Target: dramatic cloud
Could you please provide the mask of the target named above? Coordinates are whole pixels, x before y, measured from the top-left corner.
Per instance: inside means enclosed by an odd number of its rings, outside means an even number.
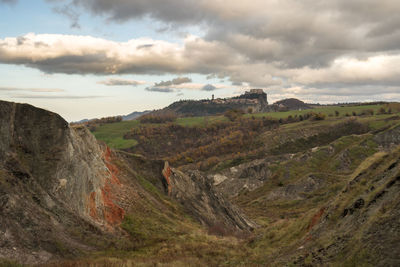
[[[230,0],[228,6],[225,1],[217,0],[189,0],[185,1],[175,0],[166,1],[162,0],[145,1],[141,0],[121,0],[115,1],[93,0],[73,0],[75,7],[85,9],[93,14],[106,17],[108,21],[122,22],[131,19],[138,19],[146,16],[175,27],[190,25],[202,25],[207,33],[206,39],[211,41],[218,40],[223,42],[254,60],[273,61],[278,61],[293,67],[312,66],[323,66],[328,64],[334,59],[341,55],[349,53],[385,51],[397,50],[400,37],[400,19],[398,15],[400,11],[400,2],[395,0],[385,0],[381,1],[371,0],[333,0],[329,1],[319,0],[285,0],[281,1],[271,0],[254,0],[248,1]]]
[[[217,74],[218,77],[230,77],[232,81],[254,79],[254,84],[261,84],[265,86],[278,83],[269,74],[271,66],[250,62],[244,57],[230,49],[224,44],[216,41],[210,42],[194,36],[188,36],[184,41],[183,45],[144,38],[135,39],[125,42],[116,42],[88,36],[59,35],[55,34],[42,34],[38,35],[31,33],[23,36],[0,40],[0,62],[8,64],[19,64],[40,69],[44,72],[49,73],[88,74],[108,75],[117,74],[150,74],[183,73]],[[173,83],[189,82],[188,78],[177,78]],[[145,49],[140,47],[153,43]]]
[[[107,80],[98,82],[98,84],[101,84],[109,86],[136,86],[145,84],[148,82],[142,81],[131,80],[119,79],[109,79]]]
[[[78,24],[79,14],[85,12],[102,17],[109,23],[148,18],[169,31],[188,29],[192,26],[198,27],[204,36],[188,35],[180,41],[172,42],[141,38],[120,42],[86,36],[46,34],[32,34],[0,40],[0,63],[25,65],[50,73],[110,75],[137,74],[160,74],[189,75],[193,73],[226,80],[235,86],[245,85],[279,90],[283,96],[286,88],[302,88],[306,90],[323,89],[338,95],[347,90],[354,96],[370,90],[383,90],[387,87],[395,88],[400,82],[400,15],[400,2],[395,0],[327,0],[252,0],[248,1],[232,0],[228,4],[221,0],[152,0],[117,0],[113,1],[95,0],[46,0],[51,3],[56,11],[70,18],[72,24]],[[187,89],[191,81],[176,82],[172,80],[159,82],[147,90],[154,91],[172,92],[178,89]],[[196,90],[203,90],[204,85]]]

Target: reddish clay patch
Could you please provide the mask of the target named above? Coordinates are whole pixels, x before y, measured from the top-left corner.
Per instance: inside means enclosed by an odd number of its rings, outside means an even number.
[[[125,212],[122,208],[115,204],[114,200],[118,199],[115,196],[115,192],[121,184],[117,176],[119,171],[116,165],[112,164],[112,152],[110,148],[106,146],[106,150],[103,155],[105,164],[110,173],[105,175],[110,175],[110,179],[106,179],[104,187],[101,190],[101,194],[103,202],[103,213],[105,221],[111,225],[115,225],[120,223],[123,220]]]
[[[97,219],[98,218],[96,206],[96,192],[91,192],[89,196],[89,201],[88,205],[89,209],[89,214],[93,219]]]
[[[106,166],[110,172],[112,182],[119,185],[121,184],[117,176],[119,172],[118,167],[111,163],[112,158],[112,154],[111,149],[107,146],[104,154],[104,158]]]
[[[122,220],[124,217],[125,211],[120,207],[114,203],[113,198],[114,200],[114,195],[112,194],[111,183],[107,180],[106,183],[104,187],[101,191],[104,205],[103,208],[103,214],[105,219],[109,224],[114,225],[119,224]]]
[[[315,214],[311,220],[311,221],[307,229],[307,231],[309,231],[318,223],[322,216],[325,210],[325,207],[322,208]]]
[[[172,187],[170,177],[172,173],[170,166],[169,168],[169,164],[166,160],[164,167],[163,171],[162,169],[162,174],[164,178],[167,185],[168,193],[168,195],[170,195],[172,190]]]

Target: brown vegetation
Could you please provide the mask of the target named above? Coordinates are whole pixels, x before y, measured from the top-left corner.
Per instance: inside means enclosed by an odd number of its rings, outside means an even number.
[[[166,123],[175,121],[177,119],[177,115],[173,112],[165,112],[161,113],[157,112],[155,113],[147,114],[140,117],[137,119],[142,123]]]
[[[218,163],[218,156],[234,153],[236,158],[238,150],[243,155],[248,151],[253,150],[257,147],[255,137],[263,131],[275,128],[279,126],[278,120],[272,119],[264,118],[260,119],[241,118],[233,122],[222,122],[209,125],[202,127],[186,127],[171,123],[163,125],[145,126],[133,129],[123,137],[127,139],[134,139],[139,140],[139,144],[134,148],[135,153],[139,153],[151,158],[162,158],[166,159],[175,166],[205,161],[201,166],[207,168]]]

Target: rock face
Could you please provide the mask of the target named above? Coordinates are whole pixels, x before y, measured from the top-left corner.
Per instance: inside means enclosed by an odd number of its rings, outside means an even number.
[[[380,145],[386,148],[388,148],[400,144],[400,125],[398,125],[388,130],[378,134],[374,137],[374,140]]]
[[[266,180],[271,177],[271,172],[269,169],[269,162],[266,158],[261,160],[256,160],[249,163],[245,163],[222,171],[221,173],[211,174],[208,177],[213,180],[213,182],[217,189],[221,192],[227,197],[231,198],[237,196],[239,192],[245,189],[251,191],[263,185]]]
[[[65,226],[97,227],[99,232],[112,230],[114,225],[120,223],[124,215],[124,210],[116,204],[114,193],[120,184],[116,175],[118,170],[110,163],[111,151],[104,146],[100,146],[89,131],[83,127],[71,128],[66,121],[56,114],[24,104],[18,104],[0,101],[0,257],[18,258],[25,257],[26,262],[41,262],[63,248],[57,248],[57,242],[63,243],[65,247],[84,248],[73,240],[65,232]]]
[[[186,174],[175,169],[170,169],[169,184],[167,188],[170,195],[182,204],[188,213],[201,222],[202,224],[210,227],[217,224],[221,224],[230,229],[243,230],[250,230],[257,226],[238,211],[239,210],[232,205],[219,193],[214,189],[213,182],[204,176],[198,171],[193,171]],[[164,169],[163,173],[167,172]]]

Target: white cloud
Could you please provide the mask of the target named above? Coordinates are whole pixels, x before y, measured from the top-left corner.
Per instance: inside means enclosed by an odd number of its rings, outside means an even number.
[[[288,72],[293,82],[310,85],[311,84],[321,84],[325,85],[329,84],[366,85],[381,85],[400,84],[400,55],[377,55],[362,60],[355,58],[340,58],[334,61],[331,66],[321,69],[312,69],[308,67],[291,71]]]

